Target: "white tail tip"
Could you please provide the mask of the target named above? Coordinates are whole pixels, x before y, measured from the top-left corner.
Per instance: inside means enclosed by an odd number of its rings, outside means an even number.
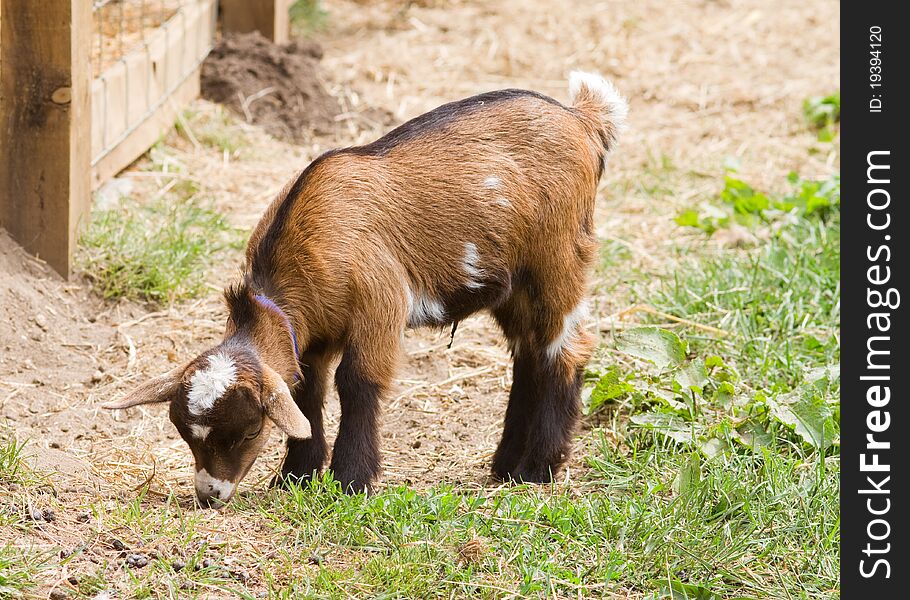
[[[626,118],[628,114],[628,103],[612,83],[598,74],[579,71],[572,71],[569,77],[569,86],[570,98],[574,104],[583,88],[587,89],[594,97],[604,105],[613,125],[620,129],[624,127]]]

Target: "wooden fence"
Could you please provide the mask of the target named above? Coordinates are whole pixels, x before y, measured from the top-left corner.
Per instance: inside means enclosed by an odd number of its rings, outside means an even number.
[[[27,250],[43,259],[66,278],[70,275],[79,226],[89,218],[92,191],[140,156],[172,125],[178,112],[199,93],[200,67],[216,35],[216,13],[220,13],[222,32],[257,30],[278,43],[287,41],[289,0],[73,0],[0,0],[0,224]]]

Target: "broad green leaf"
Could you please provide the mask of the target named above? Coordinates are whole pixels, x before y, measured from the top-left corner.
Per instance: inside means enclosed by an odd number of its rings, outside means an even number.
[[[711,591],[710,589],[704,586],[684,583],[677,580],[672,580],[668,586],[664,581],[661,591],[664,598],[669,598],[673,600],[720,600],[720,596]]]
[[[727,441],[714,437],[705,441],[699,445],[699,449],[704,453],[707,458],[713,458],[721,454],[729,448]]]
[[[696,388],[699,393],[707,382],[708,378],[704,362],[699,359],[695,359],[683,365],[675,375],[675,381],[681,386],[686,389]]]
[[[686,358],[687,348],[685,343],[673,332],[655,327],[643,327],[633,329],[617,335],[616,342],[617,347],[620,351],[635,357],[651,361],[661,369],[681,364]]]
[[[687,444],[692,443],[701,430],[701,426],[695,423],[690,423],[685,421],[680,417],[665,413],[654,412],[635,415],[630,418],[632,422],[645,428],[653,429],[658,432],[680,443]]]
[[[805,372],[805,379],[807,382],[814,383],[823,380],[826,382],[834,382],[840,380],[840,365],[836,363],[834,364],[810,369]]]
[[[824,394],[820,393],[814,384],[810,384],[793,393],[779,396],[769,401],[772,416],[781,422],[790,427],[808,443],[814,447],[824,449],[832,445],[837,434],[834,408],[827,402]]]
[[[699,228],[699,214],[694,210],[688,209],[676,217],[675,221],[678,225]]]
[[[713,399],[713,403],[719,406],[728,406],[733,400],[735,393],[735,389],[733,385],[726,381],[721,381],[714,392]]]
[[[773,443],[773,436],[767,432],[763,426],[755,421],[749,420],[737,427],[732,435],[735,440],[751,450],[755,450],[761,447],[767,447]]]
[[[630,383],[623,378],[618,368],[613,365],[604,371],[591,391],[586,403],[588,415],[596,411],[605,404],[619,397],[631,392],[635,389]]]
[[[679,494],[685,494],[697,487],[701,480],[701,469],[699,456],[696,453],[692,453],[686,463],[680,470],[672,484],[672,490]]]
[[[716,355],[709,355],[705,360],[705,365],[706,369],[712,369],[716,367],[722,368],[726,367],[725,363],[721,357]]]

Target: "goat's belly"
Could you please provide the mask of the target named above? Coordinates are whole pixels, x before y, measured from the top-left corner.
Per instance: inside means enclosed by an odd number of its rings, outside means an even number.
[[[480,311],[494,308],[508,298],[511,292],[511,274],[506,271],[500,272],[484,272],[482,277],[462,281],[460,285],[445,292],[434,294],[408,289],[408,314],[407,327],[414,328],[427,326],[444,327]]]

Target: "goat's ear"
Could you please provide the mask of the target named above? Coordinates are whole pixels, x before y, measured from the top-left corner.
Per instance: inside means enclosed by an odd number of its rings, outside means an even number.
[[[181,379],[186,367],[181,366],[163,375],[153,378],[118,400],[101,404],[104,409],[122,409],[132,407],[137,405],[171,401],[177,393]]]
[[[267,365],[263,365],[263,391],[261,400],[267,416],[282,430],[291,438],[298,439],[306,439],[311,437],[311,425],[292,398],[288,386],[280,375]]]

